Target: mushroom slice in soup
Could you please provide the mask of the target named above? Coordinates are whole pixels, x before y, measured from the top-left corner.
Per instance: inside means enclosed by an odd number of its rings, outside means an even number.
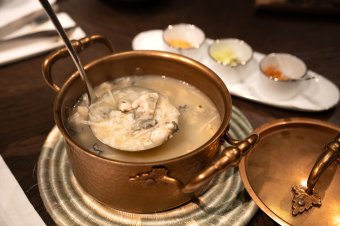
[[[176,107],[172,105],[166,96],[162,95],[155,91],[137,86],[133,86],[115,90],[110,90],[102,95],[95,103],[90,106],[89,111],[89,123],[92,131],[95,137],[102,142],[107,145],[120,150],[129,151],[139,151],[149,149],[160,145],[172,137],[173,133],[178,130],[178,119],[180,114]]]

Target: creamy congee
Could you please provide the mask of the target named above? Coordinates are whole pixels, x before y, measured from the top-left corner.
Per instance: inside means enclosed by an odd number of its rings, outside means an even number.
[[[170,77],[151,75],[142,76],[129,76],[120,78],[113,81],[103,83],[94,89],[99,99],[95,106],[88,107],[88,97],[84,94],[75,105],[70,113],[66,127],[69,134],[76,142],[85,148],[103,157],[126,162],[152,162],[170,159],[186,154],[196,149],[208,141],[217,131],[221,123],[220,115],[211,100],[202,92],[188,83]],[[109,107],[108,103],[112,103],[115,107]],[[140,112],[138,107],[144,107]],[[143,137],[148,137],[147,142]],[[134,151],[139,149],[143,151]]]

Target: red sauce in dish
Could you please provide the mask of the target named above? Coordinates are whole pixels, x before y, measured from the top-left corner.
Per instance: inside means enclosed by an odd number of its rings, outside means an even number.
[[[268,67],[264,69],[264,73],[268,76],[274,78],[276,80],[287,80],[288,78],[275,66],[268,66]]]

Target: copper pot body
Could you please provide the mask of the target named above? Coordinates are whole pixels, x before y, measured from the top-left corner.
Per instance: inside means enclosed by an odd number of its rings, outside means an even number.
[[[67,151],[75,178],[84,190],[99,201],[113,208],[134,213],[149,213],[162,211],[176,207],[187,202],[203,190],[204,186],[194,192],[185,193],[181,190],[192,178],[200,173],[212,160],[215,156],[222,141],[222,137],[226,133],[231,114],[231,97],[226,87],[216,74],[198,62],[176,54],[154,51],[129,51],[110,55],[96,60],[85,66],[89,81],[95,86],[107,81],[113,80],[119,77],[131,75],[155,75],[171,77],[187,82],[204,92],[216,105],[222,120],[221,126],[213,137],[202,146],[185,155],[164,161],[145,163],[121,162],[98,156],[85,149],[71,138],[65,127],[69,111],[86,89],[77,72],[70,76],[58,91],[54,106],[54,115],[55,121],[66,142]],[[54,84],[48,83],[54,87],[59,87]],[[52,62],[45,62],[46,66]]]

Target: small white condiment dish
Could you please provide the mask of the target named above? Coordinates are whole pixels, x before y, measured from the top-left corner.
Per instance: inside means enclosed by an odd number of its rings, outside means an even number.
[[[307,66],[302,60],[297,57],[290,54],[284,53],[272,53],[267,55],[261,60],[259,65],[260,69],[260,88],[262,93],[272,98],[280,100],[288,100],[294,97],[304,88],[308,85],[310,80],[315,77],[308,76],[307,71]]]
[[[182,24],[169,25],[163,32],[163,40],[168,47],[171,52],[178,53],[191,58],[199,59],[202,54],[202,48],[201,48],[204,43],[206,39],[205,33],[198,27],[194,25],[190,24],[180,23]]]
[[[247,43],[242,40],[237,39],[233,38],[228,38],[226,39],[215,40],[209,47],[208,50],[208,55],[210,56],[211,60],[215,62],[215,67],[217,71],[220,75],[224,76],[224,80],[228,83],[235,83],[242,82],[249,73],[249,63],[253,57],[253,51],[251,47]]]

